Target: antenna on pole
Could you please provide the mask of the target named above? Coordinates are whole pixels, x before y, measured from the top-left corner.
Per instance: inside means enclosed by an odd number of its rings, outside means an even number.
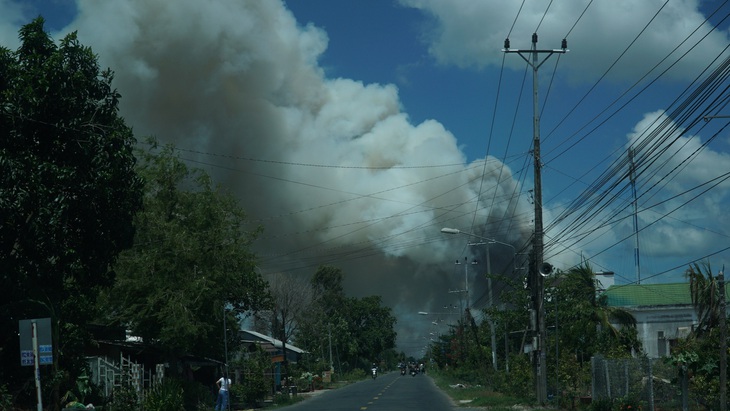
[[[638,215],[638,210],[636,186],[636,178],[634,156],[635,149],[632,146],[628,151],[630,163],[630,181],[633,198],[633,219],[635,242],[634,258],[636,275],[636,283],[640,284],[641,280],[640,259]]]

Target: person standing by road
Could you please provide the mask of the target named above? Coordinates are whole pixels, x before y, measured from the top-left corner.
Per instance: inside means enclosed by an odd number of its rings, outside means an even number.
[[[217,380],[216,383],[218,387],[218,393],[217,400],[215,408],[216,411],[225,411],[228,409],[229,395],[229,390],[231,383],[231,379],[224,374],[224,376]]]

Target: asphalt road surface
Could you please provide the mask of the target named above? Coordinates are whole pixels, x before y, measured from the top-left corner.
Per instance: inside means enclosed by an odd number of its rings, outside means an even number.
[[[347,411],[351,410],[390,411],[417,410],[422,411],[457,410],[464,411],[469,409],[456,406],[448,396],[439,389],[427,375],[409,375],[401,376],[399,371],[380,375],[375,379],[370,379],[345,386],[337,389],[325,391],[294,405],[282,408],[288,411]]]

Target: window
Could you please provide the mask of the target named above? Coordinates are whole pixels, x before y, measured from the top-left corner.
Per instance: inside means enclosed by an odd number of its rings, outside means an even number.
[[[667,355],[667,344],[665,336],[663,331],[658,331],[657,336],[657,352],[659,357],[663,357]]]

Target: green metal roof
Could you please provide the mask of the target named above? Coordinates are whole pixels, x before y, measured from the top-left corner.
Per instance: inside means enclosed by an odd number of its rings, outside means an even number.
[[[645,284],[615,285],[610,287],[604,293],[607,297],[609,306],[618,307],[642,306],[683,305],[691,305],[691,299],[689,283],[670,283],[668,284]]]

